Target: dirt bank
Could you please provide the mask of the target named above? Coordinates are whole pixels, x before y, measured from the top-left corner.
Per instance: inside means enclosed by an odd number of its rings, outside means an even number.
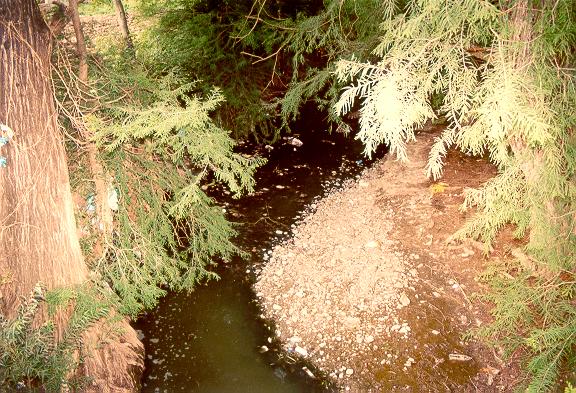
[[[403,164],[389,158],[377,163],[357,180],[334,192],[310,208],[310,212],[296,227],[291,238],[275,247],[258,277],[255,289],[263,307],[265,316],[275,322],[278,336],[289,352],[308,359],[333,378],[343,390],[357,392],[396,391],[469,391],[496,392],[512,390],[518,375],[516,368],[503,363],[495,352],[472,340],[463,340],[463,333],[488,321],[488,306],[472,299],[471,294],[485,290],[474,279],[487,263],[479,243],[472,241],[456,245],[446,242],[468,215],[459,211],[465,187],[476,187],[496,173],[486,161],[454,153],[449,154],[445,176],[439,184],[425,178],[424,169],[435,129],[420,133],[417,142],[409,146],[410,163]]]

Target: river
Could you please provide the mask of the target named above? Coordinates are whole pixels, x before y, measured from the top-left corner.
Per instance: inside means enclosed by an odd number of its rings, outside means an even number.
[[[271,150],[262,150],[269,162],[256,173],[256,193],[234,201],[224,193],[217,197],[232,221],[240,223],[237,243],[251,255],[248,260],[237,259],[216,268],[221,280],[208,282],[198,287],[191,293],[172,293],[165,297],[156,308],[139,319],[134,325],[141,335],[146,348],[145,371],[142,382],[142,392],[265,393],[325,392],[335,390],[311,365],[298,362],[281,350],[268,323],[262,319],[252,287],[254,271],[264,260],[266,252],[279,239],[289,235],[290,229],[305,207],[309,206],[329,188],[338,186],[341,182],[358,174],[366,165],[361,144],[339,134],[328,134],[318,116],[313,114],[314,124],[301,122],[293,127],[304,131],[300,134],[294,134],[304,145],[294,146],[299,142],[286,139]]]

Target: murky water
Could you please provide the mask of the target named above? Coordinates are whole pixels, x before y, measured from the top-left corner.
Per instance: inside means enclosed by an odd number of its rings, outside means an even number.
[[[238,243],[252,255],[249,261],[236,260],[218,269],[221,279],[199,287],[191,294],[172,294],[163,299],[157,308],[140,319],[134,327],[142,332],[147,355],[145,373],[143,379],[143,392],[212,392],[216,393],[251,392],[323,392],[333,390],[312,366],[296,362],[280,351],[278,344],[271,339],[274,335],[259,317],[259,311],[251,288],[253,264],[260,263],[266,249],[270,247],[275,238],[286,236],[299,211],[323,192],[323,184],[340,181],[355,175],[365,166],[361,152],[361,146],[340,135],[331,135],[319,128],[298,135],[304,146],[296,147],[287,142],[282,146],[276,147],[269,155],[269,163],[257,173],[257,193],[237,201],[223,199],[231,220],[242,223]]]

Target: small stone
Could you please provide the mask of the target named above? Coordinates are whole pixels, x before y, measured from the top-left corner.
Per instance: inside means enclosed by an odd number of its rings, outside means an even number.
[[[276,304],[275,303],[272,307],[274,311],[275,310],[278,311],[282,309],[282,307],[280,305]]]
[[[346,318],[344,321],[344,325],[348,328],[353,328],[359,326],[361,321],[360,318],[356,317],[346,317]]]
[[[306,349],[299,346],[297,346],[294,348],[294,352],[295,352],[303,357],[307,357],[308,355],[308,353]]]
[[[431,330],[431,333],[434,335],[438,335],[441,333],[439,331],[435,330]]]
[[[265,345],[264,345],[260,347],[259,351],[260,353],[264,353],[269,351],[269,348]]]
[[[399,301],[401,306],[404,307],[408,306],[410,304],[410,300],[406,294],[404,293],[403,292],[400,296]]]
[[[375,240],[371,240],[365,244],[365,248],[369,248],[372,249],[377,248],[381,245],[380,244],[379,242]]]
[[[349,376],[353,374],[354,370],[350,368],[346,369],[346,375],[348,375]]]

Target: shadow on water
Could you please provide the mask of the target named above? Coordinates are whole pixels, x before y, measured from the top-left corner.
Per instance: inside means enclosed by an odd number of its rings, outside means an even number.
[[[170,294],[161,301],[158,307],[141,318],[133,326],[141,332],[146,349],[146,369],[143,379],[143,392],[194,392],[213,393],[324,392],[334,390],[323,378],[311,378],[303,367],[307,367],[315,376],[320,376],[316,369],[281,351],[278,343],[273,340],[274,334],[262,319],[251,286],[254,279],[253,270],[262,261],[265,250],[269,249],[279,237],[285,236],[303,208],[323,193],[323,184],[329,182],[333,185],[358,174],[365,166],[365,159],[361,154],[362,146],[339,134],[328,134],[320,125],[315,129],[307,129],[295,134],[304,144],[299,148],[287,141],[267,154],[268,163],[258,171],[256,193],[238,200],[233,200],[224,193],[216,198],[226,207],[230,219],[241,224],[237,243],[251,255],[248,261],[237,259],[217,269],[221,279],[199,286],[192,294],[182,293]]]

